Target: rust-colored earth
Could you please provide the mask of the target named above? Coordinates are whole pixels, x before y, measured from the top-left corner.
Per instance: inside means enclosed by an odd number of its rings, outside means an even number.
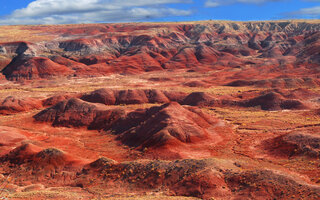
[[[238,22],[211,21],[179,23],[146,23],[33,26],[0,26],[0,198],[19,199],[320,199],[320,24],[318,20],[304,21]]]

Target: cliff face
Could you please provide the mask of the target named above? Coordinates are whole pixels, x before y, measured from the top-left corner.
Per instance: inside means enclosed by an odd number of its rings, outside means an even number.
[[[42,69],[43,73],[38,70],[28,70],[24,62],[17,62],[17,60],[36,60],[40,57],[46,57],[59,64],[59,70],[55,75],[59,76],[74,75],[103,75],[113,73],[137,73],[149,71],[178,68],[213,68],[217,66],[234,67],[246,65],[263,66],[283,66],[288,64],[301,67],[318,66],[320,62],[320,23],[313,21],[301,22],[297,21],[271,22],[208,22],[178,23],[158,23],[104,24],[45,26],[24,26],[20,28],[26,33],[25,41],[5,42],[4,41],[14,41],[14,38],[8,38],[0,43],[0,69],[3,68],[2,73],[10,80],[52,77],[52,73],[46,73],[46,66],[44,62],[39,66],[30,65],[30,68]],[[25,71],[36,71],[36,75],[24,75]],[[48,71],[52,70],[53,63],[49,62]],[[59,57],[63,57],[64,63],[59,62]],[[62,65],[66,66],[64,73]],[[42,35],[48,34],[47,38]],[[17,63],[22,65],[17,67]]]

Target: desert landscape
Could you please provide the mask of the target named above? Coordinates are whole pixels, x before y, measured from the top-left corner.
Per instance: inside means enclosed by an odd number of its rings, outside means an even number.
[[[14,199],[196,199],[320,199],[320,20],[253,21],[249,22],[209,21],[166,23],[124,23],[57,25],[32,25],[0,26],[0,198]]]

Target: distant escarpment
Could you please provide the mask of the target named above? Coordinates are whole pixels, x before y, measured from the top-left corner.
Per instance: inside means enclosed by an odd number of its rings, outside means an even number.
[[[85,29],[76,25],[66,27],[58,26],[53,29],[47,26],[24,27],[26,33],[35,29],[41,33],[54,35],[55,40],[47,41],[34,41],[26,36],[25,41],[6,42],[0,43],[0,68],[7,79],[12,80],[46,78],[54,76],[100,76],[114,73],[131,74],[160,70],[190,68],[203,68],[207,70],[212,70],[218,67],[250,67],[268,66],[274,70],[282,72],[290,72],[286,66],[290,66],[298,72],[302,68],[304,75],[318,72],[320,46],[320,24],[315,21],[308,21],[304,22],[294,21],[254,22],[223,22],[207,21],[209,22],[143,24],[145,23],[119,25],[115,24],[84,25]],[[188,83],[191,87],[195,83]]]

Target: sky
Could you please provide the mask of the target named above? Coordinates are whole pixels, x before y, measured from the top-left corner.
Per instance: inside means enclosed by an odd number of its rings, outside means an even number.
[[[66,24],[89,23],[133,22],[167,22],[213,20],[254,21],[259,20],[307,19],[320,19],[320,0],[1,0],[0,15],[0,25],[35,24]]]

